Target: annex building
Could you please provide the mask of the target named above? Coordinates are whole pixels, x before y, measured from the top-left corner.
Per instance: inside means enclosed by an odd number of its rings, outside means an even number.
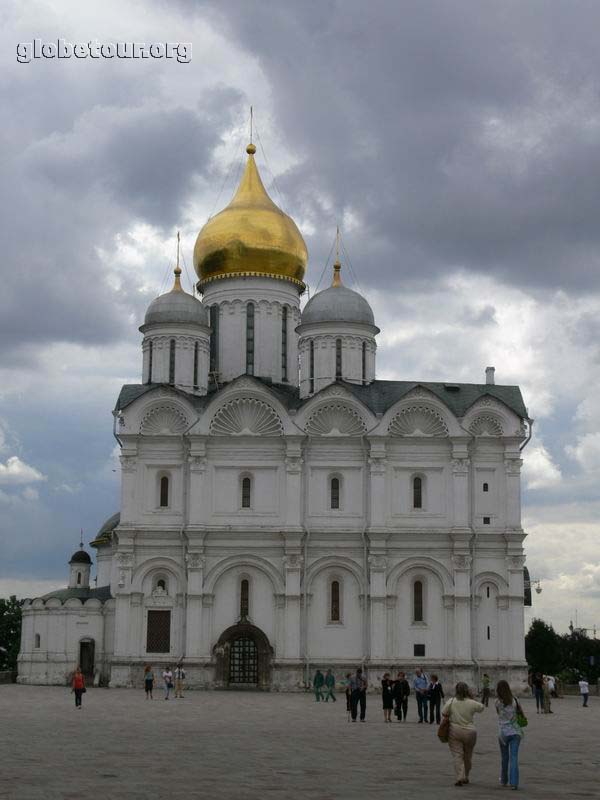
[[[94,538],[96,586],[90,583],[92,560],[83,548],[71,557],[69,587],[25,602],[19,672],[21,683],[64,683],[78,662],[98,682],[116,686],[140,685],[144,663],[159,668],[183,658],[191,686],[291,689],[301,688],[316,666],[331,667],[339,674],[362,664],[373,682],[387,669],[435,668],[442,680],[477,682],[480,670],[522,686],[527,671],[524,654],[524,558],[520,500],[521,451],[530,436],[530,421],[518,387],[495,385],[492,367],[481,384],[376,380],[376,338],[379,332],[367,299],[342,284],[340,262],[335,262],[331,286],[313,296],[300,311],[308,252],[297,226],[269,198],[255,164],[255,146],[249,145],[246,169],[232,202],[201,229],[193,253],[201,300],[182,290],[178,265],[172,289],[151,302],[141,327],[143,360],[141,383],[123,386],[113,413],[121,454],[121,506]]]

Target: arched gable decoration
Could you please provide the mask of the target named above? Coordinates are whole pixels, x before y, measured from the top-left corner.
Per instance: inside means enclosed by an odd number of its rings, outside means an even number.
[[[440,562],[427,556],[409,557],[395,565],[390,571],[387,577],[386,583],[388,595],[396,593],[396,583],[404,574],[412,570],[420,571],[422,577],[426,577],[430,575],[437,577],[442,585],[444,592],[447,594],[454,592],[454,582],[452,576],[446,567]]]
[[[283,422],[271,406],[259,399],[246,397],[232,399],[217,410],[210,424],[210,434],[215,435],[222,435],[239,436],[243,435],[260,436],[283,436]]]
[[[503,436],[503,428],[500,422],[496,417],[489,415],[479,415],[475,419],[469,426],[469,432],[475,436]]]
[[[213,566],[205,576],[204,585],[204,592],[212,594],[218,581],[222,575],[231,569],[242,567],[247,569],[253,567],[263,573],[270,579],[274,592],[281,594],[285,592],[285,582],[283,576],[272,563],[258,556],[248,555],[241,554],[228,557],[223,559]]]
[[[318,407],[311,415],[306,424],[306,432],[311,435],[324,436],[362,436],[366,431],[366,425],[359,413],[346,404],[340,403],[331,403]]]
[[[432,408],[425,405],[415,405],[403,409],[391,420],[388,433],[393,436],[448,437],[449,430],[442,416]]]
[[[190,426],[186,416],[176,405],[165,403],[154,406],[144,415],[140,427],[140,433],[147,435],[176,435],[181,434]]]
[[[360,592],[364,592],[364,581],[361,566],[349,557],[341,556],[323,556],[311,564],[307,572],[306,581],[306,591],[309,591],[313,582],[318,575],[325,570],[335,571],[339,581],[345,572],[352,574],[358,584]]]

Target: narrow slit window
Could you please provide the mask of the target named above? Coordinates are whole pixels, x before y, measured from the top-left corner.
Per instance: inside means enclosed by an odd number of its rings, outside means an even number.
[[[310,339],[309,348],[309,391],[311,394],[314,393],[315,383],[314,374],[315,370],[314,347],[314,341]]]
[[[197,390],[198,388],[198,377],[199,355],[199,344],[197,341],[194,346],[193,376],[193,388]]]
[[[365,386],[367,382],[367,346],[366,342],[362,342],[362,382]]]
[[[489,492],[489,486],[487,482],[484,482],[483,485],[483,492]]]
[[[242,579],[240,586],[240,617],[243,619],[248,617],[249,613],[249,581],[246,579]]]
[[[487,626],[487,640],[490,640],[491,638],[491,633],[490,626]]]
[[[417,476],[413,480],[413,509],[422,509],[422,478]]]
[[[160,478],[160,507],[165,508],[169,506],[169,479],[166,475]]]
[[[330,613],[330,618],[332,622],[340,622],[340,585],[339,581],[335,580],[331,584]]]
[[[342,378],[342,339],[336,339],[336,369],[335,374],[336,378]]]
[[[153,342],[149,341],[148,349],[149,353],[148,360],[148,383],[152,383],[153,359]]]
[[[82,578],[81,572],[78,572],[77,575],[77,585],[79,585],[81,584]]]
[[[242,479],[242,491],[241,504],[242,508],[251,508],[251,480],[248,476]]]
[[[419,580],[414,582],[413,589],[413,622],[423,622],[423,582]]]
[[[287,382],[288,380],[288,362],[287,358],[288,342],[288,309],[285,305],[282,310],[281,346],[281,359],[282,381]]]
[[[331,479],[330,486],[330,507],[333,509],[340,509],[340,482],[339,478],[335,477]]]
[[[255,339],[255,309],[253,303],[248,303],[246,310],[246,374],[250,375],[254,375]]]
[[[174,339],[171,339],[170,342],[169,367],[169,383],[174,386],[175,380],[175,371],[176,349],[176,343]]]
[[[39,633],[36,633],[35,636],[35,648],[38,649],[40,648],[41,644],[41,638]]]
[[[217,373],[219,368],[218,359],[218,343],[219,321],[219,306],[215,304],[210,307],[210,325],[211,329],[210,340],[210,369],[211,373]]]
[[[487,598],[490,598],[490,586],[486,587],[486,592]]]

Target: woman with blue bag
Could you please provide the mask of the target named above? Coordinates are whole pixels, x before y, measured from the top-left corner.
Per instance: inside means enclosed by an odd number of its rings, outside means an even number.
[[[506,786],[510,783],[511,789],[516,790],[519,784],[519,771],[518,758],[519,748],[523,734],[523,729],[527,724],[527,720],[518,701],[513,695],[509,685],[506,680],[500,680],[497,685],[496,692],[497,698],[495,706],[498,715],[499,731],[499,742],[501,754],[501,766],[500,781],[501,785]]]

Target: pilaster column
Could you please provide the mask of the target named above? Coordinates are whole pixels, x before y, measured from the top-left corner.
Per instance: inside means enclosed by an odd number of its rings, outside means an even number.
[[[453,573],[455,590],[454,601],[454,624],[455,656],[457,660],[470,661],[472,657],[471,638],[470,582],[471,555],[461,553],[453,555]]]
[[[287,529],[296,528],[300,529],[302,522],[301,514],[302,478],[302,467],[303,463],[302,452],[302,437],[288,437],[286,440],[285,476],[286,484],[286,490],[285,524]]]
[[[524,661],[525,657],[524,642],[524,629],[523,596],[524,592],[523,571],[525,560],[524,555],[509,555],[506,559],[508,582],[509,586],[507,615],[508,613],[509,634],[508,651],[510,660]]]
[[[508,528],[521,528],[521,504],[520,473],[523,462],[520,457],[520,453],[506,450],[505,453],[505,461],[504,461],[506,480],[506,524]]]
[[[203,607],[202,596],[203,576],[205,560],[201,554],[196,552],[189,552],[187,556],[187,595],[185,652],[187,657],[194,658],[200,657],[208,648],[203,646],[202,637],[202,617]]]
[[[191,442],[190,453],[188,460],[189,466],[189,481],[188,514],[189,523],[193,525],[199,524],[203,522],[204,504],[204,481],[207,463],[206,452],[206,444],[205,440],[194,437]]]
[[[283,562],[285,573],[285,602],[283,644],[283,657],[289,659],[300,659],[301,605],[300,581],[303,557],[298,553],[284,555]]]
[[[386,659],[386,607],[387,603],[386,590],[386,577],[387,559],[383,554],[369,556],[370,578],[371,620],[371,643],[370,652],[372,660]]]
[[[454,444],[452,450],[452,470],[454,513],[453,527],[459,529],[464,528],[468,528],[472,522],[470,519],[469,496],[469,474],[470,462],[468,455],[467,446],[464,444]]]
[[[387,507],[386,502],[386,482],[387,462],[385,438],[369,438],[370,450],[368,462],[369,467],[370,495],[370,518],[368,522],[370,528],[384,527],[385,525]]]
[[[120,524],[134,521],[136,517],[136,493],[137,465],[136,448],[123,448],[120,455],[121,475],[121,513]]]

